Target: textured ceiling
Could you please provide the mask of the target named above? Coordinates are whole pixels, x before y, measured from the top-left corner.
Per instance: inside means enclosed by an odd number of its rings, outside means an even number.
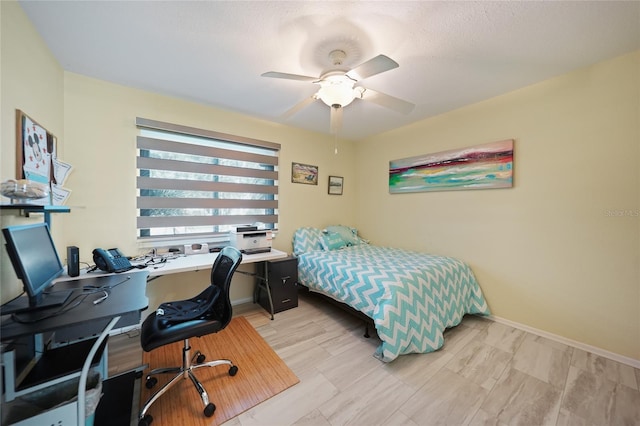
[[[329,108],[318,100],[285,120],[282,114],[315,92],[318,86],[310,82],[266,78],[259,75],[269,70],[317,77],[330,66],[327,54],[336,47],[348,53],[344,66],[351,68],[381,53],[398,61],[400,67],[362,80],[363,86],[415,103],[412,113],[404,115],[358,98],[344,109],[342,137],[356,140],[498,95],[594,63],[640,49],[640,1],[453,2],[417,1],[372,2],[300,1],[20,1],[21,6],[63,68],[76,73],[324,133],[329,133]]]

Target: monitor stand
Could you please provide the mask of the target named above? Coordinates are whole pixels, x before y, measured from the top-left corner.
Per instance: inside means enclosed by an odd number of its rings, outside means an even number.
[[[19,297],[1,306],[0,307],[0,315],[32,311],[62,306],[69,298],[73,292],[73,288],[68,290],[58,290],[47,293],[43,293],[41,300],[36,306],[30,306],[28,296]]]

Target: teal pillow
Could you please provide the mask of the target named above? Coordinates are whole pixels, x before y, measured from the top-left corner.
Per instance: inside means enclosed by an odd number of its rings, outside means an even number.
[[[344,242],[349,246],[356,245],[360,244],[360,240],[357,235],[357,229],[341,225],[337,225],[335,226],[330,226],[325,229],[325,232],[339,234]]]
[[[322,244],[323,231],[319,229],[310,227],[302,227],[295,231],[293,239],[293,251],[296,256],[305,253],[315,251],[319,251],[323,249]]]
[[[340,234],[331,232],[324,234],[321,241],[324,250],[326,251],[337,250],[347,246],[347,243],[343,239]]]

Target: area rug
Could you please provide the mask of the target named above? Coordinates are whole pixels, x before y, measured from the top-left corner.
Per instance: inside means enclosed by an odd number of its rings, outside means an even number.
[[[229,359],[240,369],[234,377],[228,375],[228,366],[223,365],[210,368],[197,369],[195,373],[207,391],[210,401],[217,405],[213,417],[204,417],[202,402],[190,379],[182,380],[154,403],[148,412],[153,418],[153,425],[219,425],[279,393],[299,382],[298,378],[293,373],[244,317],[234,317],[228,326],[218,333],[190,339],[191,356],[198,350],[206,355],[206,360]],[[183,342],[178,342],[143,354],[143,361],[150,367],[142,373],[147,374],[150,369],[180,365]],[[172,375],[158,375],[158,384],[151,390],[146,389],[143,378],[140,408],[153,392],[170,379]]]

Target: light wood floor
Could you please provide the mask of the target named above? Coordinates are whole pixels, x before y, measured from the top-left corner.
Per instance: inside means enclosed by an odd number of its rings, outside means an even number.
[[[516,425],[640,425],[640,370],[482,318],[466,316],[462,324],[446,332],[444,348],[434,353],[402,356],[386,365],[371,356],[379,343],[376,337],[363,338],[364,327],[360,321],[332,306],[301,294],[299,307],[276,314],[274,322],[259,305],[249,304],[234,307],[234,315],[244,315],[300,379],[300,383],[227,422],[225,426],[276,425]]]
[[[462,324],[446,332],[444,348],[431,354],[405,355],[386,365],[371,356],[379,342],[376,338],[364,339],[362,323],[328,304],[318,305],[315,299],[308,300],[301,295],[300,307],[276,314],[273,322],[258,305],[240,306],[234,312],[244,315],[301,380],[299,384],[227,422],[226,426],[271,425],[464,425],[640,425],[640,370],[488,320],[466,316]]]

